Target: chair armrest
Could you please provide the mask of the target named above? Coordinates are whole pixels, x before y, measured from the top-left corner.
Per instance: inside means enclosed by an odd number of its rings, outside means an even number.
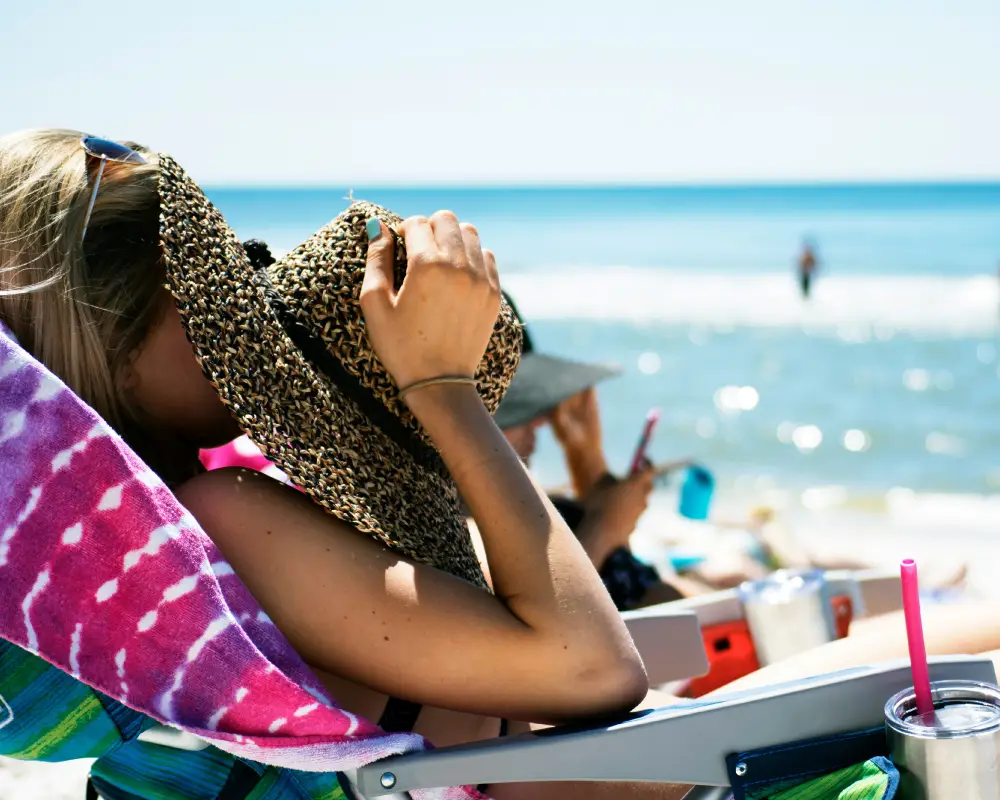
[[[636,614],[647,614],[662,610],[690,611],[696,614],[700,626],[704,627],[744,619],[745,615],[736,588],[714,592],[706,595],[697,596],[654,606],[627,613]]]
[[[856,668],[789,683],[631,715],[611,722],[558,727],[533,733],[388,758],[358,770],[357,787],[366,799],[424,788],[531,781],[638,781],[715,786],[729,785],[725,759],[731,753],[762,748],[786,742],[875,727],[882,723],[884,704],[889,697],[912,683],[908,662],[902,661]],[[993,662],[983,657],[954,656],[932,658],[931,679],[958,679],[996,682]]]
[[[898,569],[890,570],[867,570],[854,573],[859,585],[865,606],[865,616],[871,617],[902,610],[902,598],[901,581]]]
[[[657,686],[671,681],[701,676],[707,673],[710,667],[697,614],[693,611],[678,609],[666,604],[646,610],[623,612],[622,617],[643,660],[651,684]]]

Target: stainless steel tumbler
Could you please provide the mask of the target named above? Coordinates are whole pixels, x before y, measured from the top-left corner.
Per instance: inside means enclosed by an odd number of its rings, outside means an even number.
[[[890,698],[885,707],[886,734],[891,758],[901,774],[899,800],[1000,800],[1000,690],[997,686],[969,681],[940,681],[932,684],[935,712],[923,718],[917,713],[915,695],[911,686]]]
[[[739,588],[739,594],[760,666],[768,665],[834,640],[837,636],[831,601],[833,594],[856,591],[856,581],[852,587],[845,588],[842,581],[835,582],[827,581],[820,570],[780,570],[761,580],[743,583]]]

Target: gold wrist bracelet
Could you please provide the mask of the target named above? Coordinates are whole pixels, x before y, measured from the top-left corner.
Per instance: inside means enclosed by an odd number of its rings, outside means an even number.
[[[460,376],[442,376],[420,380],[400,389],[398,393],[401,399],[407,394],[420,389],[435,385],[450,384],[459,384],[477,386],[477,381],[474,377]]]

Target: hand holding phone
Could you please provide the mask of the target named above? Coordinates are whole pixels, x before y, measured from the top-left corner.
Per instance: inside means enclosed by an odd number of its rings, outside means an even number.
[[[660,413],[658,409],[654,408],[649,411],[646,416],[641,436],[631,462],[629,474],[632,475],[636,474],[641,468],[646,459],[646,453],[656,427],[660,417]]]

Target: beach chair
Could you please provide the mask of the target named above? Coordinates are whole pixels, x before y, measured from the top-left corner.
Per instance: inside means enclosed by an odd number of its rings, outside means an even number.
[[[191,796],[236,797],[247,788],[271,781],[289,796],[293,796],[288,786],[289,776],[256,764],[252,767],[194,737],[163,725],[88,687],[13,644],[0,639],[0,705],[0,709],[19,709],[16,718],[22,722],[0,734],[0,754],[14,757],[62,760],[84,757],[99,758],[93,770],[94,784],[106,798],[119,797],[122,786],[139,797],[144,787],[155,786],[165,780],[188,783]],[[666,604],[643,615],[626,614],[629,627],[652,670],[653,679],[672,680],[702,675],[708,667],[696,613]],[[291,772],[294,779],[333,797],[344,776]],[[730,598],[724,597],[701,603],[701,609],[717,609]],[[0,718],[0,727],[13,720]]]
[[[628,781],[689,784],[702,787],[695,796],[712,797],[721,789],[734,790],[739,800],[749,787],[784,782],[791,773],[804,780],[888,753],[883,731],[883,709],[887,698],[912,684],[909,663],[899,661],[853,669],[663,709],[636,713],[615,721],[550,729],[512,737],[394,757],[364,767],[349,778],[364,798],[389,797],[402,800],[414,789],[454,782],[492,784],[531,781]],[[996,683],[993,662],[983,657],[951,656],[931,659],[931,680],[963,680]],[[794,744],[795,756],[790,762],[788,752]]]
[[[888,755],[883,728],[883,707],[888,698],[911,684],[909,662],[899,661],[842,671],[778,685],[582,725],[557,727],[526,734],[387,758],[338,776],[357,797],[369,800],[378,797],[406,800],[413,791],[435,787],[539,781],[615,781],[694,784],[690,800],[729,797],[731,792],[740,800],[752,788],[807,780]],[[983,657],[953,656],[931,658],[932,680],[961,680],[996,683],[993,662]],[[150,747],[182,754],[191,746],[182,734],[163,729]]]
[[[21,648],[0,639],[0,755],[46,761],[97,758],[91,772],[94,795],[111,800],[157,798],[234,800],[287,798],[307,800],[388,797],[402,800],[416,790],[467,784],[567,780],[644,781],[700,785],[696,797],[715,797],[722,788],[783,781],[790,772],[808,777],[833,771],[886,753],[881,714],[886,699],[911,683],[906,661],[846,670],[803,680],[625,716],[589,725],[574,725],[432,751],[390,757],[358,769],[332,773],[285,769],[231,755],[184,731],[164,725],[89,687]],[[956,679],[995,683],[993,663],[986,658],[954,656],[932,658],[932,680]],[[787,752],[791,743],[796,743],[796,761],[774,755]]]

